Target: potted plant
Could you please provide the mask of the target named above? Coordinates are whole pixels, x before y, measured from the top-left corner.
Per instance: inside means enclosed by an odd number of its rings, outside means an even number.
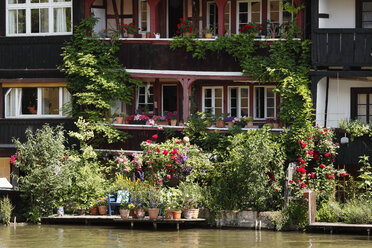
[[[105,198],[102,198],[96,201],[97,207],[98,205],[98,210],[100,215],[107,215],[108,209],[108,201],[107,197],[103,197]]]
[[[183,34],[185,36],[190,36],[192,33],[194,28],[193,27],[192,21],[187,19],[188,18],[180,18],[180,22],[181,23],[177,24],[178,31],[177,29],[176,34]]]
[[[173,111],[175,112],[169,112],[168,114],[168,118],[170,121],[171,126],[176,126],[177,122],[177,111]]]
[[[205,32],[205,38],[210,39],[211,39],[215,31],[215,29],[213,28],[209,28],[211,29],[206,29]]]
[[[128,38],[134,38],[136,34],[137,34],[140,29],[141,28],[136,27],[136,26],[133,22],[129,24],[123,24],[122,27],[122,33],[126,33],[128,34]]]
[[[157,219],[159,214],[160,209],[159,208],[158,206],[160,205],[162,200],[160,190],[157,188],[153,186],[150,186],[148,192],[149,207],[148,210],[149,218],[152,219]]]
[[[168,121],[166,116],[158,116],[154,115],[153,118],[153,119],[157,125],[168,125]]]
[[[216,127],[217,128],[223,128],[225,127],[224,118],[224,114],[220,113],[222,114],[219,114],[215,115]]]
[[[199,209],[197,209],[198,205],[202,198],[202,191],[201,187],[197,184],[188,183],[184,182],[180,182],[179,188],[182,192],[183,200],[183,216],[187,219],[198,219]]]
[[[274,122],[276,121],[272,118],[267,118],[265,122],[265,123],[271,127],[272,129],[274,126]]]
[[[123,113],[123,112],[119,114],[116,118],[116,123],[119,124],[123,124],[124,123],[125,113]]]
[[[278,118],[274,118],[273,128],[276,129],[278,129],[280,126],[280,119]]]
[[[120,205],[120,210],[119,210],[121,218],[124,219],[128,219],[129,217],[130,212],[135,208],[135,205],[131,203],[129,203],[125,200],[123,200]]]
[[[98,211],[98,206],[96,202],[93,202],[91,205],[90,210],[90,214],[93,215],[97,215]]]
[[[259,35],[263,29],[263,27],[259,24],[253,23],[249,23],[239,28],[239,32],[242,33],[244,33],[252,37],[255,37]]]
[[[228,127],[228,128],[232,128],[234,123],[233,122],[234,119],[232,118],[234,117],[228,116],[225,118],[226,123],[227,121]]]
[[[128,117],[127,118],[129,124],[133,124],[144,125],[148,122],[149,118],[148,116],[144,115],[136,114],[138,115],[132,115]]]
[[[247,128],[253,128],[253,118],[254,117],[250,116],[245,119],[245,120],[247,124]]]

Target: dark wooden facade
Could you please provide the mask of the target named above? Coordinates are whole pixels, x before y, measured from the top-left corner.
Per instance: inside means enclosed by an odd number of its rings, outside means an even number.
[[[313,65],[318,67],[339,66],[344,66],[345,68],[350,70],[351,67],[355,67],[372,66],[372,29],[314,29],[312,35],[312,59]]]

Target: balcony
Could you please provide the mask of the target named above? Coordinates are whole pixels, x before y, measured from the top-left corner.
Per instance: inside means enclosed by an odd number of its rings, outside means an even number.
[[[312,34],[312,60],[313,66],[319,67],[338,66],[343,66],[345,71],[351,67],[359,67],[372,66],[372,29],[315,29]]]

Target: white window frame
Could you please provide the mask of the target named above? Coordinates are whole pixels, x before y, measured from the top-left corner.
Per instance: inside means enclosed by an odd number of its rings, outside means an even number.
[[[268,19],[271,23],[271,7],[270,3],[273,1],[274,2],[278,1],[279,3],[279,25],[282,25],[283,23],[283,5],[282,7],[283,0],[268,0]],[[293,20],[293,14],[291,17],[291,20]],[[293,0],[292,1],[291,0],[293,6]]]
[[[207,87],[202,87],[202,112],[206,112],[205,107],[205,90],[210,89],[212,90],[212,94],[211,99],[212,99],[211,104],[212,112],[211,114],[215,115],[215,99],[216,101],[215,95],[215,91],[216,89],[220,89],[222,90],[222,94],[221,99],[222,99],[221,104],[222,102],[221,109],[221,113],[224,113],[224,88],[221,86],[205,86]]]
[[[68,35],[72,35],[73,25],[73,0],[69,2],[54,2],[54,0],[51,0],[47,3],[31,3],[31,0],[26,0],[25,4],[8,4],[8,0],[4,0],[6,1],[6,9],[5,13],[6,23],[6,36],[12,37],[17,36],[15,37],[24,36],[51,36]],[[31,9],[41,9],[39,8],[48,9],[49,27],[49,32],[41,33],[31,33]],[[18,10],[21,9],[26,9],[26,33],[9,34],[9,23],[8,10]],[[71,32],[54,32],[54,8],[71,8]]]
[[[252,2],[259,2],[260,4],[260,22],[257,24],[262,24],[262,1],[260,0],[247,0],[243,1],[237,1],[236,6],[236,32],[239,33],[239,4],[242,3],[248,3],[248,23],[252,22]]]
[[[146,0],[138,0],[138,26],[141,30],[140,29],[139,33],[143,34],[147,34],[145,33],[150,32],[150,9],[149,5]],[[142,6],[141,2],[143,1],[146,2],[147,6],[147,12],[146,16],[147,22],[147,28],[146,26],[147,31],[142,31],[142,11],[141,6]]]
[[[250,87],[248,86],[229,86],[228,89],[228,112],[231,113],[231,89],[235,88],[238,89],[237,92],[237,116],[234,116],[240,118],[242,117],[241,112],[241,89],[247,89],[248,91],[248,116],[250,116]]]
[[[277,116],[277,112],[276,97],[276,93],[274,93],[274,116],[267,116],[267,90],[268,88],[275,89],[275,87],[273,86],[254,86],[254,115],[253,115],[255,120],[264,120],[268,118],[276,118]],[[256,107],[256,97],[257,99],[256,92],[256,88],[264,88],[264,117],[262,118],[255,117],[257,116]]]
[[[207,24],[206,26],[208,30],[210,27],[210,5],[212,4],[216,4],[217,7],[217,4],[213,1],[208,1],[207,4]],[[230,32],[231,32],[231,1],[227,1],[225,8],[227,7],[228,8],[227,12],[229,13],[228,30],[224,30]],[[216,35],[218,32],[218,27],[217,25],[215,32]],[[226,14],[225,9],[224,10],[224,15]],[[224,27],[225,25],[226,27],[226,23],[224,22]],[[224,19],[225,22],[225,15],[223,19]]]
[[[9,88],[6,93],[5,96],[5,118],[11,119],[12,118],[20,118],[25,119],[30,118],[28,119],[39,118],[64,118],[68,117],[63,113],[63,93],[64,89],[67,89],[64,87],[35,87],[33,88],[37,88],[37,114],[22,114],[21,111],[21,106],[22,88]],[[44,89],[45,88],[59,88],[59,113],[58,115],[54,114],[43,114],[41,113],[42,109],[42,89]],[[15,90],[16,92],[15,116],[10,116],[7,111],[9,102],[8,101],[8,95],[10,94],[11,90]]]
[[[139,104],[139,102],[140,88],[151,87],[153,87],[153,95],[152,93],[153,98],[153,102],[148,102],[149,99],[148,92],[145,88],[145,100],[144,104],[149,104],[153,105],[153,110],[155,106],[154,103],[154,85],[149,83],[143,86],[139,87],[137,87],[136,96],[136,111],[138,112],[140,102]],[[149,113],[153,113],[153,111],[149,111]]]

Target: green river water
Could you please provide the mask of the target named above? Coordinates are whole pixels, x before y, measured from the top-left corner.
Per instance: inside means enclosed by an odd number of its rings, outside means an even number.
[[[89,226],[45,225],[27,225],[14,227],[15,226],[6,227],[0,226],[0,248],[41,248],[76,247],[80,248],[87,247],[107,247],[111,248],[122,247],[139,247],[144,248],[167,247],[209,247],[213,248],[224,247],[235,247],[240,248],[244,247],[291,248],[296,248],[305,247],[309,248],[332,247],[350,247],[354,248],[365,247],[372,247],[372,238],[366,235],[312,234],[307,233],[260,231],[235,229],[222,230],[214,229],[181,229],[178,233],[176,230],[170,229],[155,231],[151,229],[131,229],[124,227]]]

